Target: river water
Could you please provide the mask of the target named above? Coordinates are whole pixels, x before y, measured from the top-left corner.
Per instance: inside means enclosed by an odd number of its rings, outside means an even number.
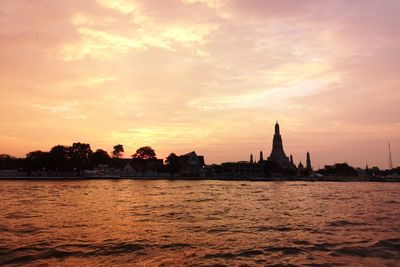
[[[400,183],[366,183],[204,181],[128,180],[5,181],[0,181],[0,265],[59,266],[273,266],[400,266]]]

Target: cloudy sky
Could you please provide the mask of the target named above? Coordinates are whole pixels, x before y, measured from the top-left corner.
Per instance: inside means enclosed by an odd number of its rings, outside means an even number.
[[[400,0],[321,1],[317,0],[142,0],[0,0],[0,152],[20,156],[37,149],[47,150],[57,144],[70,144],[77,141],[89,142],[93,149],[101,148],[111,151],[114,144],[124,144],[127,158],[140,146],[149,145],[154,147],[159,157],[164,158],[171,152],[182,154],[193,150],[206,156],[206,163],[247,160],[250,153],[257,154],[262,149],[266,155],[270,154],[275,119],[280,121],[286,153],[293,154],[295,161],[305,161],[305,152],[310,150],[315,167],[346,161],[356,166],[374,165],[388,167],[387,143],[391,141],[394,164],[399,165],[400,153]]]

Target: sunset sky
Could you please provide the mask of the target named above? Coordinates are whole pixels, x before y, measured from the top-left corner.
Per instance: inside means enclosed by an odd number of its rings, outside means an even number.
[[[124,144],[127,158],[140,146],[149,145],[155,149],[159,158],[164,158],[171,152],[181,154],[193,151],[205,155],[206,163],[247,160],[251,152],[257,156],[261,149],[267,157],[271,150],[275,119],[280,121],[286,155],[293,154],[295,161],[304,160],[307,149],[311,152],[314,168],[345,161],[353,165],[364,167],[367,161],[370,166],[388,167],[387,142],[391,142],[394,165],[400,165],[400,0],[337,0],[333,1],[259,0],[40,0],[0,0],[0,152],[22,157],[31,150],[48,150],[55,144],[69,145],[78,141],[91,143],[93,150],[100,148],[110,151],[115,144]]]

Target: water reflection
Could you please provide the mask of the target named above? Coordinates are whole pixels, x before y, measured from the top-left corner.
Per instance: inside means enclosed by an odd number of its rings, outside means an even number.
[[[79,181],[1,181],[0,186],[0,264],[12,264],[115,265],[135,264],[140,266],[215,265],[238,266],[242,264],[257,265],[291,264],[296,265],[400,265],[400,200],[400,184],[370,183],[233,182],[215,181],[177,181],[109,180],[83,180]]]

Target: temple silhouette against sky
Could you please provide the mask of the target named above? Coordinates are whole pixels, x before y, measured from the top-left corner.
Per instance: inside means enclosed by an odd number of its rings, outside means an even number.
[[[266,159],[264,159],[263,151],[260,151],[259,160],[257,161],[251,153],[249,161],[230,162],[222,163],[221,165],[224,172],[232,176],[253,176],[255,177],[272,175],[272,173],[279,174],[283,174],[292,176],[298,174],[299,172],[304,173],[310,173],[312,170],[310,153],[307,151],[307,164],[305,168],[301,162],[296,166],[293,160],[293,156],[288,157],[285,153],[279,124],[276,120],[275,129],[270,156]]]
[[[301,161],[296,164],[292,155],[285,153],[279,124],[276,120],[270,156],[264,158],[263,150],[260,151],[258,161],[252,153],[249,160],[233,162],[226,162],[219,164],[206,165],[204,156],[198,155],[195,151],[179,156],[172,152],[165,160],[157,158],[154,149],[148,146],[139,148],[132,158],[124,158],[116,152],[119,147],[123,149],[122,145],[115,145],[112,158],[105,150],[97,149],[94,153],[88,143],[74,143],[70,146],[56,145],[48,151],[32,151],[24,158],[15,158],[9,155],[0,155],[0,177],[53,177],[84,177],[88,178],[143,177],[162,177],[166,178],[189,177],[239,178],[255,178],[265,179],[281,177],[293,179],[297,177],[319,179],[325,175],[346,179],[360,174],[361,179],[374,179],[380,175],[394,175],[397,170],[389,170],[381,171],[376,167],[357,170],[346,163],[337,163],[333,165],[327,165],[322,169],[313,170],[310,152],[306,153],[305,165]],[[397,181],[395,176],[391,181]]]
[[[270,155],[267,160],[277,163],[280,167],[285,168],[291,168],[293,165],[289,159],[284,152],[282,138],[280,132],[280,127],[278,121],[277,121],[275,125],[275,133],[273,139],[272,150]]]

